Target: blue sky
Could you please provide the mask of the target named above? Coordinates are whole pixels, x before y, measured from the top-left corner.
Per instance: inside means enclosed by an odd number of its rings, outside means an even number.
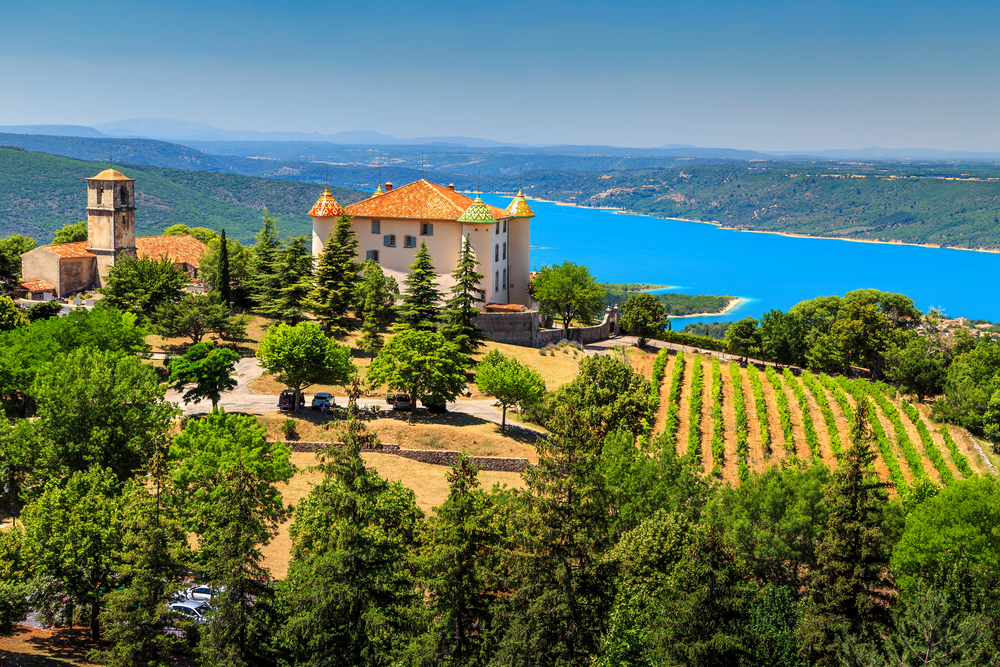
[[[336,132],[370,129],[402,137],[460,135],[516,142],[653,146],[672,143],[768,150],[886,147],[918,147],[978,151],[1000,151],[1000,56],[995,45],[1000,3],[921,1],[688,2],[520,1],[497,3],[441,2],[214,2],[210,0],[105,4],[36,0],[21,4],[0,23],[0,125],[65,123],[89,125],[142,116],[200,121],[226,129]]]

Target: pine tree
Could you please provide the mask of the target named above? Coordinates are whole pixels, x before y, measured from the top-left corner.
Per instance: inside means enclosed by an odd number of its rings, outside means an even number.
[[[228,246],[225,228],[222,228],[221,232],[219,256],[218,273],[216,280],[216,289],[220,301],[228,310],[231,302],[231,283],[229,257]]]
[[[175,664],[172,652],[181,647],[183,640],[165,631],[178,623],[168,606],[188,572],[186,567],[189,556],[186,532],[170,513],[169,504],[163,500],[170,492],[166,479],[168,470],[162,453],[156,452],[148,467],[148,477],[130,480],[126,494],[128,501],[122,516],[125,531],[116,588],[108,594],[101,619],[106,629],[105,637],[111,647],[95,656],[98,661],[111,667],[131,667],[135,666],[164,667]]]
[[[275,285],[269,302],[260,304],[260,315],[292,325],[300,321],[305,310],[305,305],[312,286],[313,259],[308,249],[308,237],[303,236],[292,239],[280,253],[274,269]]]
[[[252,249],[249,265],[248,287],[251,299],[259,311],[263,311],[274,302],[281,283],[281,277],[277,270],[277,265],[282,252],[282,244],[277,233],[274,220],[265,208],[262,227],[256,238],[256,242]]]
[[[409,266],[409,272],[404,282],[405,288],[402,295],[402,302],[397,308],[396,330],[413,329],[428,331],[436,331],[441,318],[441,293],[436,284],[436,273],[425,242],[421,241],[420,246],[416,253],[414,263]]]
[[[328,332],[339,338],[345,336],[353,326],[353,321],[346,316],[355,300],[355,294],[358,283],[360,266],[356,259],[358,243],[348,216],[342,216],[338,220],[335,232],[326,242],[318,260],[315,276],[315,285],[309,297],[309,306],[314,314]]]
[[[835,665],[839,638],[846,633],[864,641],[880,635],[889,620],[889,606],[892,583],[888,578],[889,552],[884,526],[884,509],[887,502],[887,483],[879,480],[873,468],[875,457],[872,447],[871,408],[866,401],[858,404],[851,430],[851,445],[824,492],[824,500],[829,512],[826,535],[816,550],[816,568],[809,577],[809,602],[798,631],[803,651],[814,663],[822,666]]]
[[[479,287],[485,276],[475,270],[481,264],[476,259],[472,248],[469,234],[464,238],[457,269],[451,274],[456,283],[451,289],[452,296],[447,302],[444,316],[445,324],[441,332],[446,338],[457,344],[464,354],[471,355],[481,348],[487,337],[483,331],[476,326],[475,320],[479,313],[476,303],[484,303],[485,291]]]
[[[364,276],[361,286],[361,291],[363,295],[362,310],[362,336],[359,342],[359,347],[373,357],[384,345],[381,329],[387,314],[392,312],[386,305],[386,300],[383,291],[385,283],[385,277],[377,263],[369,261],[365,263]]]

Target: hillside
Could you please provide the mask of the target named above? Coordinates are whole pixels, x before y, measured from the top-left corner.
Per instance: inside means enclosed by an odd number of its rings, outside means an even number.
[[[181,223],[218,229],[225,226],[231,238],[249,242],[259,229],[262,211],[266,206],[278,222],[278,230],[286,236],[309,233],[310,221],[305,214],[322,191],[322,186],[310,183],[249,177],[241,175],[182,170],[142,165],[116,163],[115,167],[136,180],[136,224],[139,235],[155,235],[170,225]],[[86,220],[86,199],[84,178],[92,176],[107,168],[107,163],[89,162],[11,148],[0,148],[0,237],[20,232],[46,244],[63,224]],[[340,202],[351,203],[365,197],[363,193],[336,188],[332,190]]]
[[[723,363],[705,354],[680,353],[667,359],[655,431],[672,434],[677,452],[697,460],[705,471],[736,485],[751,470],[758,471],[785,464],[786,460],[817,461],[834,467],[849,442],[848,424],[859,400],[869,401],[877,419],[873,425],[878,453],[876,471],[900,492],[924,477],[943,485],[989,470],[964,429],[934,423],[923,405],[911,404],[886,385],[860,380],[837,379],[804,371],[798,376],[768,368],[765,373],[751,365],[744,369],[735,363]]]

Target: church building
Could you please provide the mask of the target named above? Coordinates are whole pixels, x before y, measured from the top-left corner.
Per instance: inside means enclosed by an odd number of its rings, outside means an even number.
[[[88,241],[40,246],[22,255],[22,290],[33,295],[48,293],[60,297],[101,287],[110,270],[121,257],[158,259],[165,256],[192,277],[196,274],[202,253],[208,248],[204,243],[188,235],[141,237],[135,236],[135,181],[114,169],[107,169],[87,180]]]
[[[441,186],[422,179],[394,189],[392,183],[386,183],[384,192],[380,185],[373,196],[342,209],[327,189],[308,213],[313,222],[313,255],[318,256],[335,228],[338,217],[348,215],[358,239],[358,261],[372,260],[380,264],[385,274],[394,278],[402,285],[421,241],[426,243],[438,276],[438,285],[447,298],[454,283],[451,274],[457,267],[464,237],[468,234],[477,260],[482,265],[477,268],[485,277],[480,286],[485,291],[485,303],[492,306],[519,305],[530,307],[529,284],[530,223],[534,215],[520,191],[505,210],[484,203],[478,195],[474,200],[454,190],[454,185]]]

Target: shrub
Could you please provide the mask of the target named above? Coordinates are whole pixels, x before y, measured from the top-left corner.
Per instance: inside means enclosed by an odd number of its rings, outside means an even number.
[[[282,424],[280,428],[281,431],[287,439],[295,439],[298,437],[297,426],[297,420],[288,417]]]

